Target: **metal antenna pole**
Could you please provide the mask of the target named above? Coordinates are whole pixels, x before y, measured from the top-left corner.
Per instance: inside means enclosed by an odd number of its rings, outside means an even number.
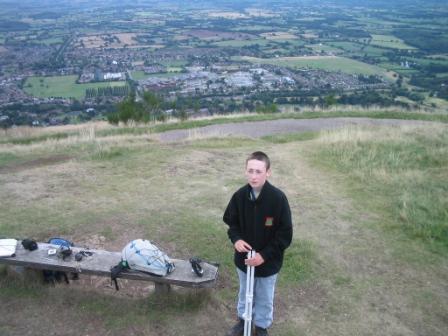
[[[253,299],[254,277],[254,266],[249,266],[248,264],[247,268],[246,279],[246,296],[245,309],[244,318],[245,322],[244,327],[244,336],[250,336],[251,334],[252,315]],[[255,251],[253,250],[248,253],[248,258],[251,258],[255,256]]]

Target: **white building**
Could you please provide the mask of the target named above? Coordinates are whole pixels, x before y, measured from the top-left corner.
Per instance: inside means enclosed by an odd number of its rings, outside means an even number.
[[[124,80],[125,78],[124,73],[118,72],[120,73],[105,73],[103,76],[104,80]]]

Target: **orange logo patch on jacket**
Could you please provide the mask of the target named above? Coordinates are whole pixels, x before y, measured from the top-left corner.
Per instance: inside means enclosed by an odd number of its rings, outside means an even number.
[[[273,226],[273,222],[274,218],[272,217],[266,217],[265,220],[265,225],[266,227],[270,227]]]

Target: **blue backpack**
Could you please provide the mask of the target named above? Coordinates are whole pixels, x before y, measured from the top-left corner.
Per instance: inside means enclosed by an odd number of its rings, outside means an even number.
[[[66,239],[62,238],[50,238],[48,242],[49,244],[62,246],[69,247],[73,247],[74,245],[73,243]]]

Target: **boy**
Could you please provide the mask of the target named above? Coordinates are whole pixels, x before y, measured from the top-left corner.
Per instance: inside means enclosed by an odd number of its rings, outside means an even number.
[[[247,265],[255,267],[253,310],[254,314],[253,319],[255,327],[255,336],[261,336],[268,335],[267,328],[271,326],[273,319],[273,303],[275,286],[277,275],[282,266],[284,250],[290,245],[292,238],[292,224],[290,208],[287,198],[283,192],[269,183],[267,179],[271,175],[270,160],[265,153],[258,151],[253,153],[247,158],[245,175],[248,183],[234,193],[224,213],[223,220],[229,226],[228,235],[235,249],[234,261],[236,266],[239,279],[239,289],[237,309],[239,320],[237,324],[229,331],[228,336],[236,336],[243,335],[244,329],[244,322],[246,275]],[[253,258],[247,259],[247,252],[253,249],[257,252]]]

